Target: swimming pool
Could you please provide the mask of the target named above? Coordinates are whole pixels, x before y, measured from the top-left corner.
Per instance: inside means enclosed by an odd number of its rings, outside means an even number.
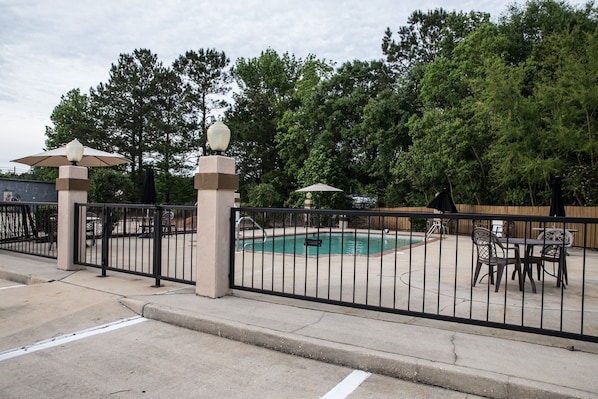
[[[264,243],[261,238],[246,238],[238,242],[237,249],[251,251],[281,253],[289,255],[305,255],[312,256],[329,254],[334,255],[374,255],[420,242],[424,239],[417,237],[396,236],[392,234],[384,235],[378,234],[346,233],[321,233],[317,234],[305,234],[268,237]]]

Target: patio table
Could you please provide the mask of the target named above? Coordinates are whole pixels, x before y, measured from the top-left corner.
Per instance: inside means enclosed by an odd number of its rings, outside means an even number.
[[[524,259],[524,265],[523,286],[525,283],[525,275],[527,274],[531,283],[533,293],[537,292],[530,261],[533,255],[534,247],[538,245],[543,246],[564,246],[564,242],[562,241],[528,238],[499,237],[501,243],[508,245],[512,244],[518,247],[525,244],[526,248]],[[567,270],[564,262],[566,261],[564,254],[565,254],[564,248],[560,251],[561,261],[563,264],[563,270]]]

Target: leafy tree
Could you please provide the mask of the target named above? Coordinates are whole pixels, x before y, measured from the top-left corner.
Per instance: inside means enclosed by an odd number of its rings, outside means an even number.
[[[159,199],[162,204],[173,204],[192,205],[197,202],[197,193],[193,183],[193,177],[184,175],[167,173],[158,171],[155,175],[155,179],[156,191],[161,195]]]
[[[206,132],[215,111],[224,109],[228,104],[224,97],[231,91],[232,76],[227,68],[231,60],[223,52],[219,52],[214,49],[200,49],[196,51],[188,51],[173,62],[173,68],[179,76],[184,86],[186,110],[186,120],[192,127],[193,135],[188,143],[189,146],[198,149],[200,155],[206,154]]]
[[[176,175],[187,175],[191,166],[188,161],[188,155],[192,147],[190,146],[192,130],[184,119],[185,105],[183,89],[179,78],[172,70],[164,69],[158,78],[160,82],[161,93],[155,104],[155,120],[151,121],[155,127],[154,134],[150,135],[152,143],[151,148],[151,161],[156,171],[156,178],[163,202],[171,203],[175,181],[171,176]]]
[[[550,157],[559,161],[560,168],[554,172],[562,175],[566,182],[565,189],[573,203],[580,205],[590,205],[598,203],[598,135],[598,93],[595,89],[598,84],[598,29],[591,32],[583,32],[576,26],[571,32],[553,36],[546,44],[547,52],[546,62],[553,68],[553,73],[541,75],[535,90],[535,96],[543,112],[547,133],[551,135],[547,138],[551,143]]]
[[[427,64],[431,62],[437,57],[451,57],[454,49],[465,37],[477,27],[488,21],[490,17],[488,13],[472,12],[467,14],[462,12],[448,12],[441,8],[425,12],[418,10],[413,12],[407,20],[408,25],[400,27],[398,31],[398,40],[394,40],[390,28],[386,29],[382,44],[382,49],[388,63],[402,74],[418,64]]]
[[[501,52],[487,57],[474,88],[474,94],[488,106],[487,111],[492,114],[491,127],[495,134],[488,147],[487,159],[491,169],[491,178],[502,191],[509,195],[502,199],[508,203],[547,204],[550,199],[550,181],[554,175],[564,176],[564,188],[566,192],[573,192],[566,177],[570,172],[578,178],[585,174],[573,172],[578,165],[583,172],[585,165],[592,164],[592,154],[579,149],[592,149],[595,138],[592,115],[595,101],[582,94],[585,99],[580,103],[579,92],[591,93],[583,88],[595,85],[596,74],[591,71],[591,48],[596,47],[587,41],[587,33],[595,34],[596,25],[595,11],[590,7],[583,11],[574,9],[565,3],[550,1],[533,1],[528,3],[525,9],[511,8],[510,18],[505,17],[496,38],[501,44]]]
[[[279,121],[275,141],[277,150],[282,162],[286,180],[290,182],[289,189],[297,188],[297,177],[307,158],[313,142],[319,131],[318,124],[318,118],[313,114],[314,110],[310,104],[316,101],[314,94],[319,84],[332,76],[334,67],[323,60],[319,60],[310,55],[303,64],[294,97],[296,101],[296,107],[287,109]]]
[[[60,102],[54,109],[50,116],[53,126],[46,126],[46,136],[45,145],[47,150],[58,148],[77,138],[83,145],[101,149],[102,136],[96,127],[91,108],[89,96],[81,93],[80,89],[76,88],[61,96]],[[42,167],[33,167],[30,173],[31,178],[46,181],[52,181],[57,178],[58,172],[56,168]]]
[[[268,183],[261,183],[256,185],[249,188],[248,193],[248,201],[252,206],[261,207],[273,207],[281,203],[282,199],[280,194],[272,184]]]
[[[345,168],[339,163],[333,147],[323,144],[312,147],[304,166],[300,172],[298,178],[303,185],[309,185],[321,182],[337,187],[346,187]],[[349,207],[349,202],[344,194],[337,192],[314,192],[311,197],[315,208],[332,208],[341,209]],[[295,193],[294,197],[299,199],[297,205],[302,205],[304,196]]]
[[[273,50],[269,49],[256,58],[250,59],[238,59],[233,70],[234,76],[240,91],[232,96],[236,102],[226,114],[226,120],[234,137],[229,152],[237,158],[237,168],[242,180],[241,196],[246,197],[247,187],[264,182],[277,186],[284,185],[284,175],[281,170],[282,164],[275,142],[278,124],[286,110],[294,108],[294,95],[301,71],[302,61],[286,53],[281,56]]]
[[[386,153],[384,147],[396,133],[390,125],[395,124],[399,118],[395,112],[381,106],[382,101],[369,109],[367,123],[364,123],[364,109],[382,93],[391,89],[393,82],[392,76],[384,64],[378,61],[365,62],[360,61],[344,64],[328,79],[321,82],[315,89],[312,96],[306,101],[302,111],[304,124],[302,133],[306,147],[306,157],[298,158],[304,163],[303,170],[312,164],[319,165],[324,154],[334,166],[327,168],[321,167],[317,175],[304,171],[298,173],[300,186],[317,183],[313,178],[318,178],[323,182],[342,188],[347,193],[358,193],[378,195],[377,185],[370,186],[373,180],[381,177],[370,174],[377,171],[375,164],[380,161],[379,157],[381,153]],[[394,152],[390,143],[387,149],[390,154]],[[382,114],[379,119],[374,110]],[[380,97],[385,100],[392,96]]]
[[[133,183],[128,175],[111,168],[92,168],[90,171],[90,188],[88,197],[88,201],[94,203],[114,203],[123,202],[127,192],[132,190],[133,186]]]
[[[157,152],[164,154],[164,144],[177,143],[172,135],[168,137],[168,142],[158,139],[164,137],[163,129],[167,124],[169,132],[175,131],[171,127],[179,125],[174,121],[177,117],[177,99],[172,97],[177,95],[177,91],[173,86],[173,76],[150,50],[142,49],[129,54],[120,54],[118,65],[112,65],[108,83],[100,83],[97,88],[91,90],[92,107],[95,113],[97,125],[106,135],[106,139],[111,148],[128,157],[131,161],[130,168],[136,188],[127,196],[131,200],[138,200],[141,196],[143,180],[143,167],[149,160],[145,158]],[[172,155],[178,150],[174,147],[167,157],[168,161],[173,160]],[[158,152],[159,143],[162,146]]]
[[[90,101],[89,96],[80,92],[80,89],[76,88],[61,96],[61,101],[54,109],[50,117],[54,127],[46,126],[46,139],[45,144],[47,149],[53,149],[62,146],[76,138],[84,145],[94,147],[101,144],[101,135],[96,126],[92,111],[90,107]]]

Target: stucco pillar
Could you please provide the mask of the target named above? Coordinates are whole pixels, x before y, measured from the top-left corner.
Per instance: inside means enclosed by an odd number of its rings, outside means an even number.
[[[312,207],[311,193],[309,191],[306,195],[306,199],[304,201],[304,209],[311,209]],[[305,217],[305,225],[306,227],[310,227],[310,214],[306,214]]]
[[[57,243],[57,265],[58,269],[67,270],[76,270],[82,268],[74,264],[74,251],[75,245],[79,245],[79,251],[85,251],[85,234],[81,234],[78,242],[75,242],[75,203],[87,203],[87,193],[89,188],[88,171],[86,167],[68,165],[59,167],[59,176],[56,180],[56,188],[58,192],[58,210]],[[80,217],[79,226],[85,226],[85,214],[83,211]]]
[[[195,187],[198,191],[197,232],[197,257],[196,294],[217,299],[230,293],[229,282],[230,256],[230,215],[235,203],[235,192],[238,188],[239,179],[235,172],[235,163],[233,158],[216,155],[201,157],[199,161],[199,172],[195,176]]]

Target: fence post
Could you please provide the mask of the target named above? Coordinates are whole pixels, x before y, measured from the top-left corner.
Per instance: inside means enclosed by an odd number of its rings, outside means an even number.
[[[58,269],[67,270],[77,270],[81,268],[74,264],[75,246],[80,252],[85,250],[85,234],[79,234],[75,229],[76,224],[80,226],[85,226],[85,212],[80,212],[78,223],[75,223],[75,203],[87,203],[87,192],[89,188],[88,171],[86,167],[68,165],[59,167],[59,176],[56,180],[56,189],[58,192],[58,206],[57,247],[57,265]]]
[[[106,277],[109,258],[109,250],[111,233],[112,229],[112,225],[111,214],[112,208],[107,208],[104,203],[103,209],[102,232],[101,240],[102,246],[101,258],[101,262],[102,270],[101,277]]]
[[[235,163],[233,158],[216,155],[201,157],[199,161],[199,172],[195,176],[195,187],[198,191],[197,212],[197,257],[196,294],[213,298],[222,297],[230,292],[229,280],[230,266],[229,261],[231,208],[233,208],[235,200],[235,191],[238,187],[239,179],[235,172]]]
[[[162,261],[162,215],[163,209],[159,205],[154,211],[154,219],[153,224],[154,228],[153,233],[153,273],[155,281],[154,287],[160,287],[161,283],[161,277],[162,269],[161,271]]]

